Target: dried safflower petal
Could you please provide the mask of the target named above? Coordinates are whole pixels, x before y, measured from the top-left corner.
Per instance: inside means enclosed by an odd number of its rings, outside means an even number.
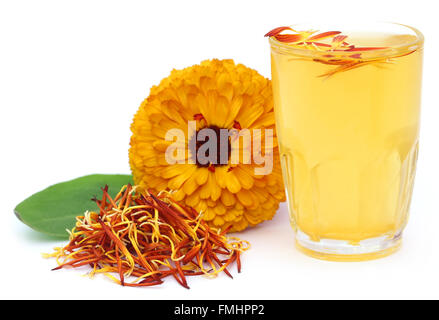
[[[264,37],[268,37],[275,36],[279,34],[283,31],[285,30],[289,30],[293,31],[292,27],[284,26],[283,27],[279,27],[272,30],[264,35]]]
[[[330,65],[339,66],[318,77],[328,77],[340,72],[346,71],[370,64],[376,65],[379,63],[390,63],[391,61],[388,57],[365,60],[362,59],[362,52],[386,49],[388,47],[358,47],[345,41],[349,37],[342,35],[340,31],[330,31],[314,34],[316,32],[304,31],[295,31],[295,34],[282,34],[283,31],[293,29],[286,27],[281,27],[272,30],[264,36],[272,37],[281,42],[287,43],[292,46],[322,52],[327,52],[327,54],[322,54],[320,58],[310,58],[314,61]],[[340,56],[336,60],[334,53],[350,52],[360,52],[358,53],[344,56]],[[330,43],[320,42],[324,39],[326,42],[331,39]],[[290,59],[294,61],[299,59]],[[396,56],[392,56],[394,59]]]
[[[169,192],[163,192],[156,196],[138,187],[123,186],[123,188],[113,200],[108,193],[108,188],[103,188],[102,200],[94,199],[100,209],[100,213],[90,212],[78,217],[76,227],[71,231],[70,243],[63,248],[55,248],[55,253],[45,257],[56,257],[59,266],[52,270],[58,270],[68,266],[75,268],[90,264],[92,268],[91,275],[103,273],[115,282],[124,286],[150,286],[162,284],[165,277],[172,276],[182,287],[189,288],[186,277],[205,274],[211,277],[223,272],[230,276],[227,266],[236,261],[240,272],[240,254],[248,248],[248,242],[225,236],[225,230],[221,231],[210,227],[194,209],[182,205],[171,199]],[[126,277],[135,277],[135,281],[127,282]],[[113,275],[119,275],[118,279]]]

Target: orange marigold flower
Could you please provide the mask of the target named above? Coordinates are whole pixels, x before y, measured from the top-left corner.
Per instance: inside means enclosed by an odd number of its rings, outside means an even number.
[[[281,201],[285,200],[275,129],[271,83],[257,72],[240,64],[236,65],[232,60],[215,60],[204,61],[200,64],[181,70],[175,70],[157,86],[152,87],[149,97],[142,102],[131,127],[132,134],[129,153],[131,167],[135,183],[159,193],[162,190],[171,190],[175,200],[180,201],[202,213],[204,218],[210,225],[224,229],[230,227],[230,231],[240,231],[250,226],[254,226],[273,217]],[[191,138],[187,121],[196,121],[196,132],[204,128],[211,128],[216,132],[222,129],[236,130],[273,129],[273,168],[270,174],[257,175],[254,169],[259,166],[253,162],[247,164],[240,158],[237,164],[229,160],[227,164],[204,164],[187,161],[193,158],[189,146]],[[165,140],[166,133],[171,129],[181,129],[187,137],[180,147],[185,150],[181,163],[169,164],[165,157],[166,150],[174,142]]]

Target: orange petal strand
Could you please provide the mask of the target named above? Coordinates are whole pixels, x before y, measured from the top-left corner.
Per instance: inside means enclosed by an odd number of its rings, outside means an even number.
[[[302,34],[289,34],[281,35],[279,34],[274,37],[279,41],[282,42],[290,43],[295,42],[302,41],[304,37]]]
[[[319,59],[315,59],[313,60],[324,64],[331,65],[339,65],[337,66],[351,64],[354,62],[352,60],[336,59],[325,60]]]
[[[376,50],[387,49],[387,47],[354,47],[356,48],[351,48],[345,51],[353,52],[354,51],[367,51]]]
[[[281,33],[282,31],[287,30],[292,30],[291,28],[287,26],[282,26],[284,27],[279,27],[272,30],[264,35],[264,37],[268,37],[275,36]]]
[[[328,77],[340,72],[342,72],[358,68],[364,66],[368,64],[367,62],[353,62],[353,63],[342,65],[330,71],[319,76],[320,77]]]
[[[319,40],[334,36],[335,35],[337,35],[341,33],[340,31],[327,31],[329,32],[324,32],[313,36],[307,39],[307,41],[310,41]]]
[[[357,53],[359,54],[355,54],[348,56],[355,59],[361,59],[361,53]]]
[[[340,35],[335,37],[334,37],[332,41],[334,43],[344,43],[344,40],[348,37],[344,35]]]
[[[321,47],[329,47],[330,49],[331,45],[323,43],[317,42],[304,42],[306,45],[311,44]]]

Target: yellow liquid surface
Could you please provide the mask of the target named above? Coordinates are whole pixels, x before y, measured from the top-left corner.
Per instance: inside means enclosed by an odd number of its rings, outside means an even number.
[[[407,55],[396,57],[379,64],[369,64],[326,77],[318,77],[338,67],[315,61],[311,58],[272,48],[272,77],[278,135],[284,179],[286,185],[292,225],[314,240],[327,239],[345,240],[353,244],[366,239],[383,236],[391,237],[403,229],[407,221],[415,171],[418,146],[422,60],[422,48]],[[409,35],[368,35],[356,34],[349,42],[365,46],[391,46],[412,42],[416,37]]]

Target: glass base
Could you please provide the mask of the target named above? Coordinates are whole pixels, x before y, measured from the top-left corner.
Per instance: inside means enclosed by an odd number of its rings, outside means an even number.
[[[363,240],[357,244],[353,244],[343,240],[322,239],[318,242],[311,240],[308,235],[307,235],[299,230],[296,233],[296,245],[300,251],[314,258],[332,261],[344,261],[349,262],[370,260],[385,257],[395,252],[400,248],[402,239],[402,233],[400,232],[391,238],[385,236]]]

